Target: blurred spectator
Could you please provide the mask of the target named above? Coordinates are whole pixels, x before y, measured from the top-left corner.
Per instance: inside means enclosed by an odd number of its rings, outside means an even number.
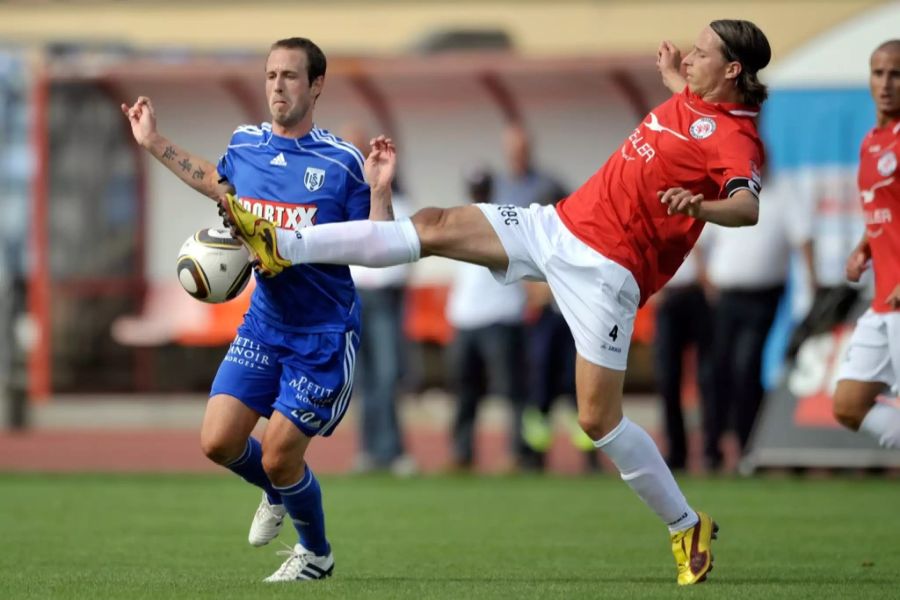
[[[797,303],[805,315],[790,336],[786,352],[788,358],[793,360],[804,340],[814,335],[830,331],[835,325],[845,322],[851,310],[859,300],[863,286],[846,282],[845,270],[846,256],[851,253],[865,228],[859,206],[856,180],[840,173],[818,172],[804,173],[804,177],[780,178],[775,186],[770,185],[768,189],[791,195],[794,201],[799,201],[807,212],[802,218],[811,222],[811,242],[806,250],[807,280],[813,293],[811,301]],[[802,300],[804,294],[794,294]],[[788,185],[790,190],[782,191]]]
[[[362,303],[362,334],[357,360],[357,384],[361,396],[359,419],[360,450],[353,466],[357,472],[388,470],[399,476],[412,475],[418,470],[413,458],[406,453],[397,408],[399,385],[404,369],[404,341],[402,327],[406,287],[410,266],[405,264],[380,269],[351,266],[351,274]],[[366,130],[358,124],[346,124],[341,131],[341,137],[353,144],[367,157],[370,148]],[[394,188],[393,201],[395,217],[400,218],[411,214],[400,190]]]
[[[792,250],[802,248],[810,243],[809,220],[794,214],[799,209],[788,195],[764,191],[760,199],[759,223],[754,227],[727,229],[711,225],[707,226],[709,255],[708,277],[718,294],[714,319],[713,352],[715,357],[716,391],[713,404],[705,407],[708,434],[706,455],[707,467],[716,471],[721,465],[720,439],[729,422],[733,424],[742,453],[746,447],[764,395],[762,379],[762,356],[765,343],[785,288]]]
[[[486,388],[510,400],[512,411],[509,433],[511,459],[520,461],[523,447],[520,434],[521,414],[524,404],[523,370],[525,365],[523,317],[525,304],[525,293],[521,284],[503,285],[497,282],[489,270],[478,265],[458,262],[451,287],[446,312],[448,321],[455,329],[454,338],[447,350],[449,381],[457,396],[457,410],[453,427],[453,467],[459,469],[470,469],[474,460],[474,433],[478,404]],[[492,176],[487,170],[479,169],[467,175],[466,184],[472,203],[489,202],[492,190]]]
[[[503,132],[503,143],[508,172],[498,177],[492,202],[496,204],[512,204],[523,207],[536,203],[542,205],[555,204],[569,193],[556,179],[536,168],[532,161],[531,142],[527,132],[521,124],[511,122]]]
[[[547,452],[552,442],[552,432],[549,415],[554,402],[560,395],[568,395],[574,401],[574,373],[575,351],[574,341],[568,327],[554,302],[548,284],[541,282],[526,282],[529,317],[526,326],[529,369],[527,407],[523,415],[523,438],[527,447],[521,450],[526,468],[543,469]],[[510,123],[503,132],[503,146],[508,170],[498,178],[493,202],[497,204],[513,204],[524,207],[534,204],[547,205],[555,204],[567,195],[566,189],[553,177],[543,172],[533,164],[531,140],[524,127],[518,123]],[[595,447],[577,425],[574,416],[571,425],[572,439],[577,447],[588,454],[589,467],[596,467]]]
[[[658,294],[655,310],[655,372],[658,389],[663,401],[665,431],[668,444],[667,463],[671,469],[684,469],[687,465],[688,449],[684,425],[682,392],[684,377],[685,353],[690,347],[695,350],[696,380],[701,402],[701,409],[706,441],[704,452],[708,463],[719,462],[718,441],[714,431],[710,433],[706,406],[714,411],[717,404],[712,350],[713,328],[713,313],[706,296],[707,279],[705,260],[699,243],[673,277]]]

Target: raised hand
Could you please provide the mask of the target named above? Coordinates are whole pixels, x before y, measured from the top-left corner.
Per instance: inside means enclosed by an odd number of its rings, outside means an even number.
[[[668,40],[663,40],[658,48],[657,67],[659,72],[663,74],[672,72],[676,73],[680,73],[682,57],[681,52],[678,47]]]
[[[664,85],[673,93],[677,93],[684,89],[686,81],[681,70],[682,59],[681,52],[672,42],[665,40],[659,44],[657,59],[657,67],[662,77]]]
[[[679,187],[668,188],[665,192],[658,192],[658,196],[663,204],[667,204],[667,214],[671,215],[678,214],[683,214],[694,218],[698,217],[703,198],[703,194],[694,194],[690,191]]]
[[[156,134],[156,119],[154,110],[151,102],[148,97],[140,96],[134,104],[130,107],[123,103],[121,107],[122,112],[128,119],[131,126],[133,135],[138,144],[144,147],[149,147],[152,136]]]
[[[382,135],[370,140],[371,150],[365,162],[365,176],[367,181],[372,189],[389,189],[396,170],[396,149],[391,138]]]

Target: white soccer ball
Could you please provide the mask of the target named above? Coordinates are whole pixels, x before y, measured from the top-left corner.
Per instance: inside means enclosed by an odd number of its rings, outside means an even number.
[[[177,261],[177,273],[180,284],[193,297],[206,303],[219,303],[231,300],[243,291],[249,280],[252,268],[249,252],[240,241],[232,237],[228,229],[202,229],[187,239],[180,249]]]

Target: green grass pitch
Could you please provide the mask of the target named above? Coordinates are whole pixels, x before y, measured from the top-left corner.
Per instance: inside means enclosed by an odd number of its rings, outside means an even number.
[[[900,483],[893,479],[684,479],[684,491],[695,505],[710,512],[723,528],[715,546],[716,566],[707,584],[679,590],[666,532],[653,514],[616,477],[424,478],[405,480],[377,477],[322,477],[328,531],[336,556],[335,577],[322,583],[264,584],[259,581],[279,566],[278,541],[260,549],[248,546],[245,536],[259,496],[249,485],[231,476],[0,475],[0,598],[120,598],[128,600],[146,598],[387,598],[477,600],[488,598],[737,598],[741,600],[781,598],[900,598]],[[293,531],[288,525],[278,540],[293,544]]]

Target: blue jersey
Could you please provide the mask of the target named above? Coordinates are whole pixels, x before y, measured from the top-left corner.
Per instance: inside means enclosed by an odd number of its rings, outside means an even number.
[[[269,122],[259,127],[246,125],[235,130],[227,150],[218,163],[218,174],[230,182],[245,207],[256,215],[268,219],[280,227],[295,230],[311,225],[369,218],[370,191],[363,174],[363,157],[355,147],[323,130],[314,127],[308,134],[298,139],[273,135]],[[257,277],[257,287],[252,297],[249,314],[279,328],[299,332],[342,332],[359,327],[359,303],[348,267],[340,265],[305,264],[290,267],[274,278]]]

